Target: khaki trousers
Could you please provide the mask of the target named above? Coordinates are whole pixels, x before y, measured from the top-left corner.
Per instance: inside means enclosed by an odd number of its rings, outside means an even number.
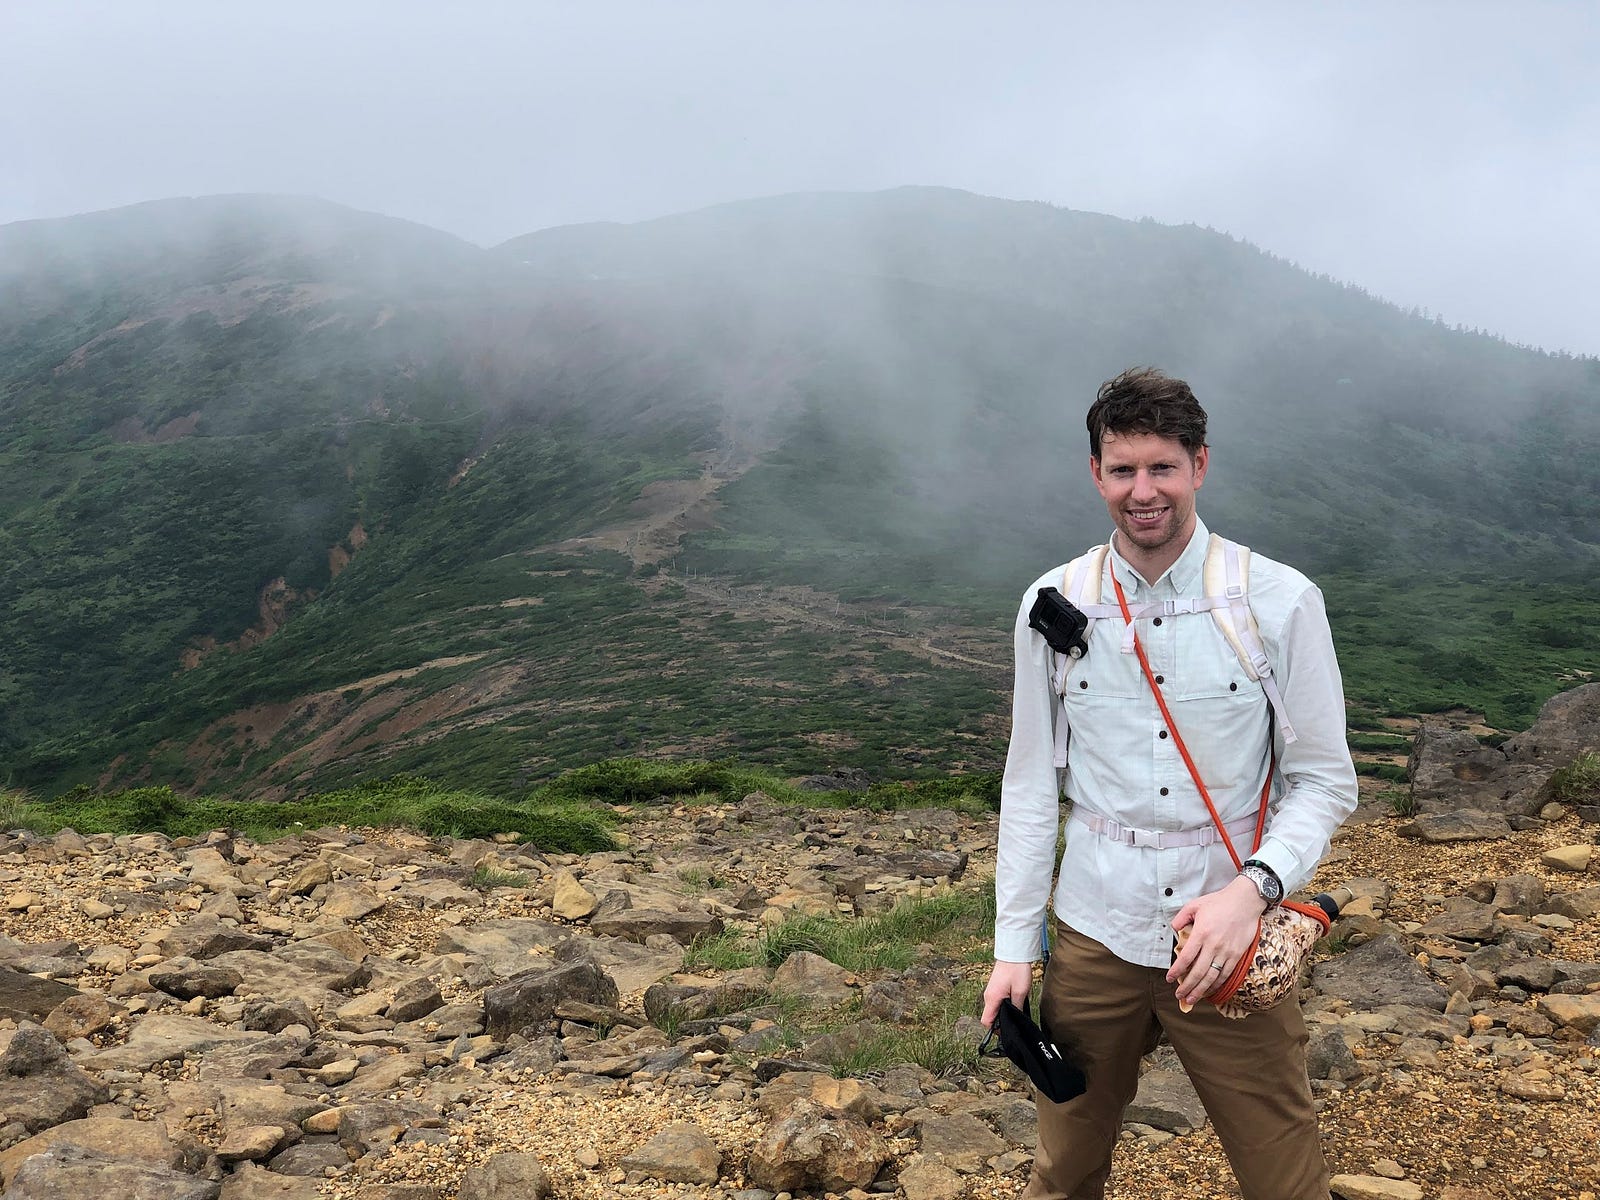
[[[1042,1017],[1060,1043],[1074,1040],[1088,1065],[1086,1094],[1060,1105],[1038,1096],[1039,1146],[1024,1200],[1102,1200],[1123,1113],[1137,1091],[1141,1056],[1153,1050],[1163,1029],[1185,1067],[1216,1130],[1246,1200],[1329,1200],[1329,1185],[1305,1064],[1306,1031],[1297,999],[1289,999],[1272,1010],[1235,1021],[1221,1016],[1211,1004],[1202,1001],[1189,1015],[1181,1012],[1163,969],[1138,966],[1120,960],[1103,946],[1055,921],[1055,946],[1046,972],[1040,1004]]]

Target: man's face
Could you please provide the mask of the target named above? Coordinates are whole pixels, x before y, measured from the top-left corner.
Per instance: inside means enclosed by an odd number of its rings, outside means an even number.
[[[1144,433],[1112,434],[1102,434],[1100,458],[1090,457],[1095,483],[1121,536],[1127,541],[1123,552],[1129,556],[1161,561],[1170,548],[1173,560],[1186,544],[1195,526],[1195,492],[1202,486],[1208,462],[1208,448],[1200,447],[1193,456],[1177,440]]]

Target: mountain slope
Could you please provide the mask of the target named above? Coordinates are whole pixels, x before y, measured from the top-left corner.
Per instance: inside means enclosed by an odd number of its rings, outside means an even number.
[[[1214,469],[1201,503],[1211,525],[1319,575],[1351,630],[1352,693],[1378,707],[1470,700],[1516,720],[1595,654],[1581,611],[1600,540],[1600,377],[1595,363],[1547,356],[1439,326],[1215,234],[926,188],[876,194],[780,197],[637,224],[547,230],[486,251],[424,228],[305,199],[237,196],[172,202],[0,229],[0,710],[0,751],[13,778],[42,787],[151,778],[271,794],[405,768],[505,790],[606,753],[735,753],[802,770],[843,764],[891,771],[996,765],[1003,741],[1007,630],[1022,581],[1104,535],[1105,517],[1086,479],[1081,413],[1101,378],[1150,360],[1189,377],[1213,416]],[[1408,590],[1459,583],[1469,589],[1408,611]]]

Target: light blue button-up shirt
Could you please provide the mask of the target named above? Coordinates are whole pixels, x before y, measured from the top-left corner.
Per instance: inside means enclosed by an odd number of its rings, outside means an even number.
[[[1269,704],[1208,612],[1137,620],[1138,634],[1180,732],[1222,818],[1231,826],[1255,817],[1276,745],[1277,769],[1266,835],[1253,856],[1273,867],[1289,892],[1306,884],[1357,800],[1356,776],[1346,741],[1342,683],[1320,591],[1298,571],[1252,553],[1248,581],[1249,603],[1298,739],[1286,746],[1274,733]],[[1057,567],[1027,588],[1016,622],[1012,734],[1004,777],[996,877],[996,960],[1019,962],[1037,960],[1064,793],[1082,809],[1138,830],[1173,831],[1208,826],[1211,818],[1171,737],[1135,654],[1121,654],[1122,620],[1098,619],[1089,632],[1088,651],[1068,672],[1065,701],[1071,730],[1066,771],[1054,768],[1054,730],[1063,705],[1052,689],[1053,655],[1042,637],[1027,626],[1039,587],[1062,587],[1064,567]],[[1068,821],[1053,907],[1058,918],[1130,963],[1165,968],[1173,958],[1171,921],[1184,903],[1227,885],[1238,873],[1224,845],[1153,848],[1117,843],[1076,821]],[[1200,521],[1184,552],[1158,580],[1146,582],[1115,549],[1106,556],[1102,601],[1114,604],[1113,570],[1133,608],[1164,599],[1204,597],[1202,570],[1209,533]],[[1251,857],[1250,838],[1234,837],[1240,859]]]

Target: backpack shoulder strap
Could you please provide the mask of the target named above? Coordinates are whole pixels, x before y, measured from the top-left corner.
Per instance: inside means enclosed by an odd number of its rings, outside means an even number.
[[[1219,602],[1210,610],[1218,628],[1233,649],[1247,677],[1261,685],[1286,743],[1295,741],[1297,736],[1291,724],[1255,619],[1249,605],[1248,584],[1251,553],[1249,549],[1213,533],[1209,539],[1203,569],[1203,586],[1207,598]]]
[[[1115,613],[1115,607],[1102,604],[1101,599],[1104,566],[1109,548],[1107,543],[1092,548],[1064,565],[1060,592],[1086,616],[1088,622],[1082,634],[1086,639],[1095,620]],[[1061,709],[1056,715],[1054,735],[1054,764],[1057,769],[1065,769],[1070,729],[1069,719],[1065,704],[1066,678],[1073,660],[1062,654],[1053,654],[1052,688],[1061,700]]]
[[[1060,588],[1062,595],[1088,619],[1083,635],[1086,640],[1095,620],[1117,614],[1116,607],[1102,604],[1101,600],[1104,566],[1109,549],[1108,543],[1091,548],[1065,565]],[[1072,662],[1067,656],[1056,654],[1052,683],[1057,695],[1064,695],[1066,675]]]

